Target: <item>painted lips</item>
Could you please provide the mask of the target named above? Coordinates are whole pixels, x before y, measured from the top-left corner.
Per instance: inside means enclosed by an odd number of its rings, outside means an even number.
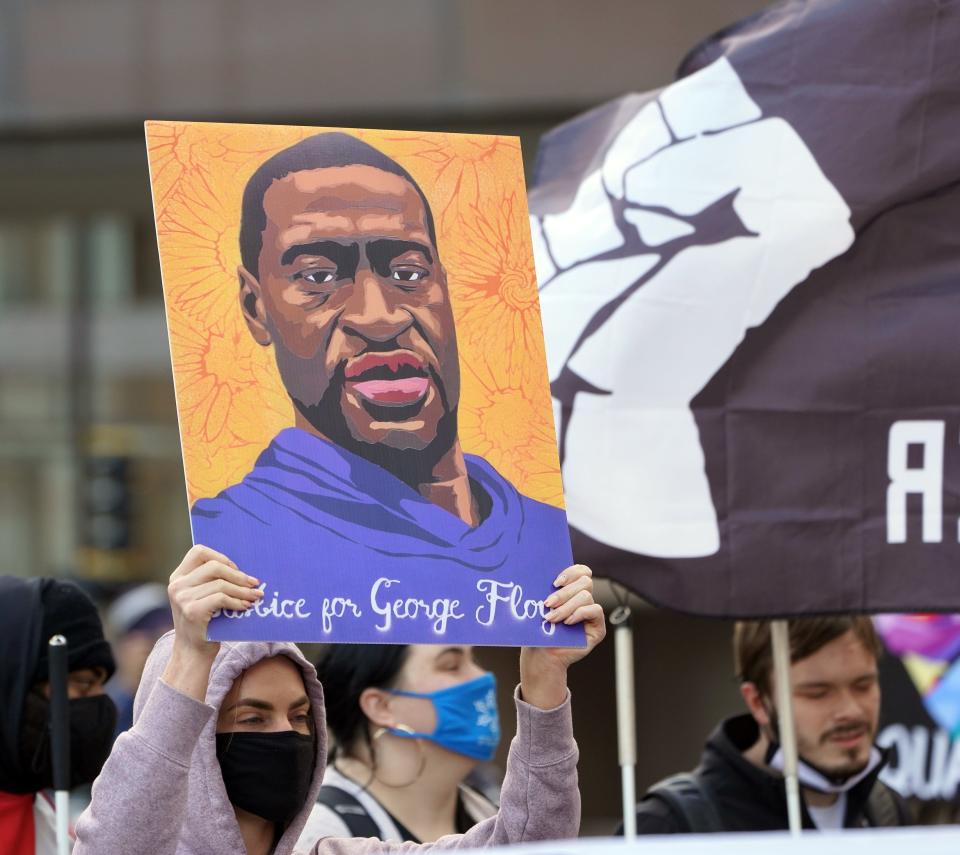
[[[414,377],[394,380],[373,380],[354,382],[348,384],[360,395],[374,403],[381,405],[401,406],[413,404],[419,400],[426,394],[429,383],[428,379],[424,377]]]
[[[350,362],[345,371],[346,385],[364,399],[381,406],[407,406],[417,403],[427,394],[430,381],[423,360],[407,350],[390,353],[367,353]]]

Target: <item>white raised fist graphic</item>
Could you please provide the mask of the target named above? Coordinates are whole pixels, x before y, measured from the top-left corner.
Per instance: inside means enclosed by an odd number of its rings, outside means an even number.
[[[550,373],[572,410],[562,429],[567,510],[572,523],[589,536],[626,551],[660,557],[698,557],[719,550],[719,531],[691,401],[735,351],[749,328],[762,324],[778,303],[814,269],[843,253],[854,241],[849,209],[792,127],[780,118],[764,119],[730,64],[722,59],[669,87],[633,117],[606,151],[602,165],[582,182],[572,204],[564,213],[531,218]]]

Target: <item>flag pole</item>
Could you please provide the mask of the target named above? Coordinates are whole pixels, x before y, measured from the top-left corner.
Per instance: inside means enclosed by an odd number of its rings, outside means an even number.
[[[51,748],[55,797],[55,820],[57,855],[69,855],[71,848],[69,834],[70,745],[69,718],[67,640],[61,635],[55,635],[49,639],[48,649],[50,701]]]
[[[635,788],[636,738],[635,692],[633,650],[633,636],[630,607],[622,604],[611,613],[610,623],[614,628],[614,640],[619,760],[622,780],[622,804],[624,837],[627,841],[636,839],[636,792]]]
[[[798,773],[798,752],[790,678],[790,653],[788,620],[776,620],[771,622],[771,637],[774,666],[774,679],[776,691],[779,731],[779,735],[784,757],[784,779],[786,791],[789,830],[792,836],[800,836],[802,827]]]

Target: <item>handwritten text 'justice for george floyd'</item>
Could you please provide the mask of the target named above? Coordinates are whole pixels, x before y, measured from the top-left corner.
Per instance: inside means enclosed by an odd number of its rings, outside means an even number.
[[[450,622],[464,619],[470,606],[464,606],[459,599],[445,598],[428,599],[390,591],[394,587],[402,584],[399,580],[381,577],[371,587],[368,605],[370,612],[378,616],[376,628],[386,633],[403,621],[428,620],[437,634],[445,634]],[[515,583],[483,579],[477,581],[476,588],[481,597],[474,613],[475,621],[482,626],[492,626],[503,609],[516,620],[540,620],[544,634],[553,635],[556,626],[544,620],[549,609],[544,606],[543,600],[526,598],[521,586]],[[313,618],[313,607],[304,598],[284,599],[279,593],[267,594],[266,583],[259,585],[265,597],[249,610],[218,610],[214,615],[234,619],[252,617],[304,620]],[[319,614],[322,631],[327,634],[333,631],[335,622],[363,618],[364,608],[349,597],[327,596],[320,599]]]

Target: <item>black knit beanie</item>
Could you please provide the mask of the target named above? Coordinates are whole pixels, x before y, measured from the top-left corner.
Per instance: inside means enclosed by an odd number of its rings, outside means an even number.
[[[37,682],[49,680],[48,656],[48,642],[53,635],[62,634],[67,640],[69,671],[91,668],[103,668],[108,678],[115,672],[115,664],[110,646],[104,637],[100,617],[92,600],[75,583],[47,578],[43,583],[41,598],[43,610],[41,634],[41,647],[33,680]]]

